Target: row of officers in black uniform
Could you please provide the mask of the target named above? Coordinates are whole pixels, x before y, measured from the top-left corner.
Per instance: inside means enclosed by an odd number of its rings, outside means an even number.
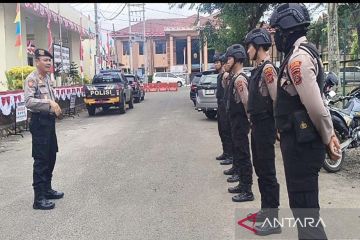
[[[308,42],[306,36],[310,20],[308,11],[303,4],[287,3],[278,6],[271,15],[270,26],[276,30],[274,39],[277,50],[283,52],[285,56],[279,69],[271,62],[268,51],[272,44],[271,36],[266,29],[254,29],[246,35],[244,42],[246,49],[240,44],[235,44],[229,47],[224,55],[215,55],[215,67],[218,72],[218,84],[216,96],[218,100],[218,128],[223,148],[223,153],[215,159],[222,160],[223,165],[232,164],[231,168],[224,171],[224,175],[231,175],[226,181],[231,182],[238,182],[237,186],[228,188],[229,193],[238,193],[231,199],[236,202],[254,201],[254,196],[252,191],[253,177],[253,166],[258,179],[258,183],[261,200],[260,210],[256,215],[256,222],[264,222],[265,218],[272,220],[278,217],[280,187],[276,177],[274,142],[279,139],[284,165],[289,204],[295,218],[300,220],[309,217],[319,219],[319,202],[318,173],[324,162],[326,151],[332,159],[338,159],[340,150],[339,142],[335,135],[329,111],[325,107],[322,99],[323,95],[322,91],[324,78],[323,66],[317,50],[314,45]],[[323,226],[320,224],[316,227],[308,227],[297,226],[299,239],[327,239]],[[256,234],[263,235],[281,233],[281,227],[269,224],[265,223],[255,226]],[[248,58],[256,63],[249,79],[243,71],[243,64]],[[248,133],[251,132],[251,145],[250,147]]]

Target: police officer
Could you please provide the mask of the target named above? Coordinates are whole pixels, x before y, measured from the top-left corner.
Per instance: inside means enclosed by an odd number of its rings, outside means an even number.
[[[248,135],[250,130],[250,125],[246,111],[247,111],[248,93],[247,86],[248,82],[247,77],[243,71],[243,63],[247,57],[244,47],[239,44],[234,44],[228,48],[226,53],[227,63],[229,65],[229,69],[233,75],[229,83],[226,108],[229,116],[231,128],[231,132],[233,143],[233,167],[235,168],[235,172],[241,177],[238,185],[234,187],[231,187],[227,190],[231,193],[240,193],[232,197],[232,200],[236,202],[253,201],[254,197],[251,189],[252,185],[252,166],[250,158],[249,143]]]
[[[251,77],[249,87],[248,114],[250,114],[251,128],[251,146],[253,163],[255,171],[258,177],[258,184],[261,197],[261,210],[257,213],[256,218],[257,222],[264,221],[266,216],[272,223],[274,218],[278,218],[279,194],[279,185],[276,178],[275,157],[275,150],[274,146],[276,139],[276,135],[275,122],[273,114],[273,103],[276,97],[276,87],[277,73],[271,61],[268,52],[269,48],[272,44],[271,36],[266,29],[261,28],[259,29],[254,29],[247,34],[245,41],[249,58],[255,62],[255,67],[251,72]],[[271,226],[267,220],[265,223],[255,227],[257,235],[265,235],[282,232],[280,226]]]
[[[218,129],[219,135],[222,143],[223,153],[219,156],[215,158],[218,160],[226,160],[232,158],[232,142],[231,138],[230,125],[226,113],[226,108],[224,98],[224,88],[222,84],[224,74],[223,63],[224,65],[225,55],[215,55],[214,58],[215,69],[218,73],[217,80],[217,90],[216,95],[218,107],[217,115],[218,125]],[[224,163],[224,161],[220,163]]]
[[[312,218],[317,222],[319,218],[319,202],[318,173],[324,162],[326,148],[331,159],[336,160],[340,158],[340,147],[339,142],[335,135],[329,111],[325,108],[322,100],[323,82],[323,70],[322,63],[316,48],[308,42],[306,37],[307,29],[310,24],[310,17],[307,9],[303,4],[291,3],[286,3],[278,6],[271,15],[270,24],[276,30],[275,37],[275,43],[278,50],[285,53],[285,58],[280,68],[277,84],[277,95],[274,113],[277,128],[280,133],[280,143],[283,159],[289,199],[289,204],[295,218],[303,222],[306,217]],[[305,227],[297,221],[298,235],[299,239],[327,239],[323,226],[319,224],[314,227]]]
[[[59,199],[63,197],[64,193],[53,190],[51,185],[52,175],[56,159],[56,154],[58,150],[57,139],[55,129],[55,118],[61,116],[61,110],[59,106],[55,101],[53,89],[51,85],[49,73],[52,65],[52,55],[47,51],[43,49],[35,49],[35,55],[36,69],[26,78],[24,87],[26,107],[31,111],[30,130],[32,137],[32,155],[34,159],[33,172],[33,186],[35,195],[33,208],[45,210],[54,208],[55,204],[47,199]]]

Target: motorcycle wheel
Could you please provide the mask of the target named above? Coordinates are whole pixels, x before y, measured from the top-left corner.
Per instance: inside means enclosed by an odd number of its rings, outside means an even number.
[[[329,157],[327,153],[325,159],[323,166],[323,167],[326,171],[330,173],[334,173],[340,171],[341,169],[346,156],[345,151],[342,151],[341,158],[338,160],[334,161],[329,158]],[[335,133],[341,144],[344,141],[340,136],[335,126]]]

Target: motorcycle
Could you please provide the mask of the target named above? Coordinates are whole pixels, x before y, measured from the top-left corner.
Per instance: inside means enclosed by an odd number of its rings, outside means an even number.
[[[332,173],[337,172],[341,169],[346,156],[346,151],[349,149],[356,148],[360,146],[360,86],[351,92],[345,96],[341,96],[335,100],[331,99],[337,94],[333,91],[324,92],[326,97],[325,104],[329,110],[331,115],[335,133],[340,142],[341,149],[342,155],[340,159],[335,161],[331,160],[327,155],[323,166],[325,170]],[[339,102],[344,100],[348,100],[344,107],[345,108],[338,108],[333,105]]]

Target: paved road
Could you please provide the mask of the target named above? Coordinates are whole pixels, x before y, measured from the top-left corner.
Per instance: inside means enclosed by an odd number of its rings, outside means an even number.
[[[0,239],[140,239],[163,240],[194,239],[214,240],[235,239],[235,210],[239,208],[254,208],[259,206],[259,194],[255,176],[254,185],[255,201],[246,203],[233,203],[227,189],[229,185],[221,172],[229,166],[220,166],[214,158],[221,151],[216,121],[207,120],[204,114],[194,111],[188,96],[188,89],[184,88],[177,92],[148,93],[144,102],[135,105],[134,110],[128,110],[124,116],[114,111],[107,114],[100,112],[94,117],[89,118],[85,112],[75,119],[67,118],[56,124],[60,150],[54,173],[54,187],[65,192],[64,199],[56,200],[56,209],[49,211],[36,211],[32,209],[33,194],[31,185],[32,179],[31,137],[29,133],[25,133],[25,138],[11,137],[0,143]],[[345,207],[360,208],[360,193],[359,180],[336,174],[328,174],[322,171],[320,175],[321,206],[333,208]],[[281,190],[281,207],[288,207],[282,162],[277,145],[277,167]]]

